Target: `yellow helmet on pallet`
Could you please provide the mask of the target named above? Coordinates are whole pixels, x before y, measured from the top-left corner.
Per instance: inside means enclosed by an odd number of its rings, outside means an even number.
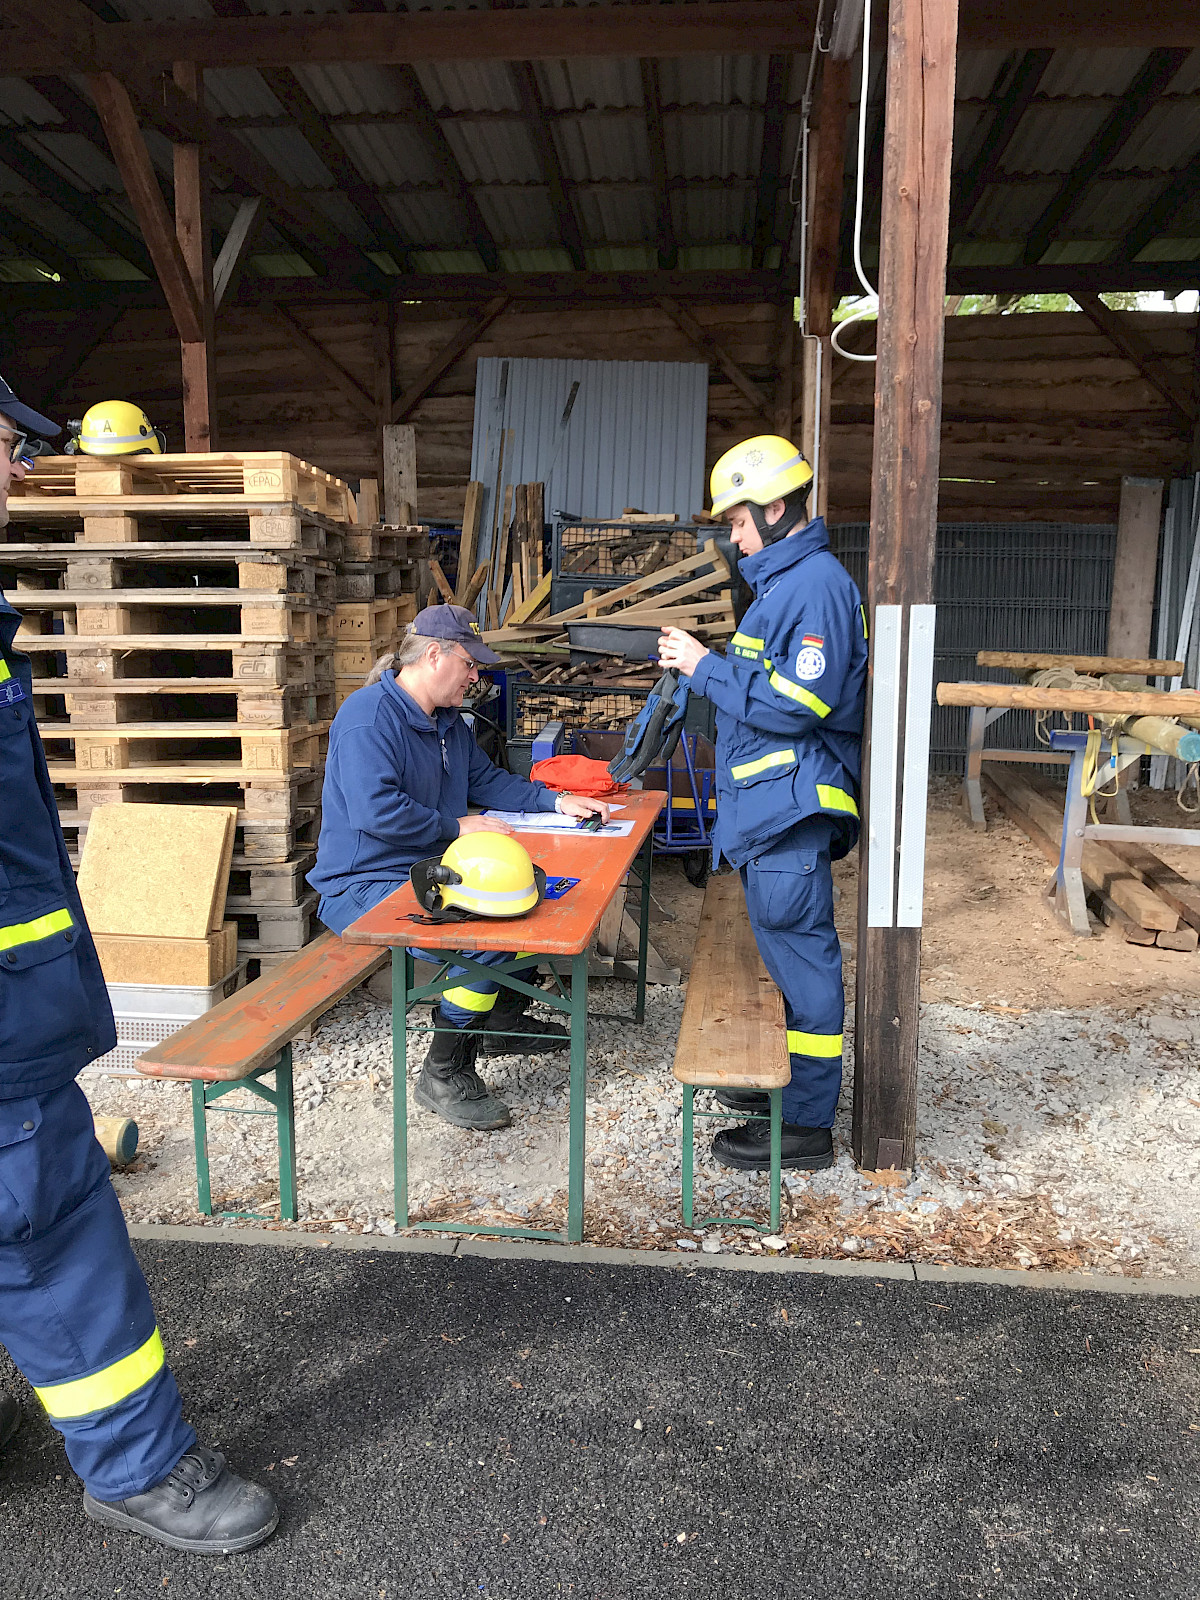
[[[72,423],[73,436],[67,448],[68,453],[84,453],[95,456],[116,456],[164,453],[165,437],[161,431],[154,429],[143,410],[134,403],[125,401],[107,401],[91,406],[80,423]]]
[[[741,503],[764,507],[811,483],[814,474],[809,463],[790,441],[775,435],[762,435],[750,439],[725,452],[713,467],[710,480],[713,516],[719,516]]]
[[[535,866],[526,848],[514,836],[491,832],[474,832],[454,840],[440,858],[429,858],[412,866],[410,878],[421,908],[442,920],[458,920],[465,916],[500,918],[518,916],[534,908],[544,896],[546,884],[545,870]]]

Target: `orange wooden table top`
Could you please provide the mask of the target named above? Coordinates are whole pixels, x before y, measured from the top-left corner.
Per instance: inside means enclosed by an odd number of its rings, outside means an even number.
[[[421,912],[410,884],[404,885],[347,928],[342,935],[345,942],[444,950],[519,950],[548,955],[576,955],[586,950],[604,913],[649,834],[666,797],[663,791],[638,791],[617,798],[622,807],[613,820],[632,820],[635,825],[628,837],[599,837],[584,831],[548,835],[535,830],[518,833],[534,861],[551,877],[570,876],[582,880],[560,899],[544,901],[527,915],[509,919],[472,919],[464,922],[424,925],[406,919]]]

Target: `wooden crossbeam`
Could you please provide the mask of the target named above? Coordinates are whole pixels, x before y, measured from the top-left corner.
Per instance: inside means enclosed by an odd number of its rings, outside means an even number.
[[[766,94],[763,110],[763,128],[758,167],[758,187],[752,237],[752,265],[757,268],[762,268],[768,250],[775,241],[775,221],[778,208],[783,136],[787,112],[786,96],[792,59],[789,55],[775,54],[769,58]]]
[[[937,686],[936,697],[939,705],[998,707],[1112,716],[1140,715],[1196,718],[1200,713],[1200,691],[1181,690],[1172,692],[1115,690],[1102,688],[1067,689],[1035,687],[1031,685],[969,682],[953,683],[943,682]]]
[[[431,359],[419,375],[403,392],[392,408],[391,421],[404,422],[428,392],[472,343],[476,342],[507,306],[509,298],[508,294],[500,294],[491,299],[480,313],[465,324]]]
[[[1177,423],[1190,433],[1197,421],[1191,395],[1178,389],[1170,375],[1163,370],[1162,358],[1145,340],[1142,334],[1131,323],[1126,315],[1107,306],[1097,294],[1078,291],[1072,296],[1086,316],[1143,378],[1169,405]]]
[[[671,297],[661,296],[658,301],[664,311],[708,362],[717,364],[734,385],[761,415],[770,428],[773,424],[773,414],[769,399],[718,341],[705,330],[688,310]]]
[[[529,61],[513,61],[511,70],[528,126],[528,130],[547,184],[560,238],[576,270],[583,271],[587,265],[583,236],[568,190],[565,172],[557,150],[553,129],[547,117],[532,65]]]
[[[640,65],[644,110],[656,209],[657,257],[659,268],[673,270],[678,263],[678,246],[676,240],[668,180],[660,80],[658,62],[653,58],[642,58]]]
[[[264,201],[260,195],[242,200],[213,266],[213,288],[214,310],[219,309],[225,298],[235,293],[243,269],[256,240],[264,218]]]
[[[985,190],[1000,170],[1004,155],[1035,95],[1039,84],[1054,52],[1048,48],[1025,50],[1017,60],[986,133],[973,159],[960,173],[952,188],[951,201],[951,245],[963,236],[972,211]],[[1001,72],[1009,69],[1009,63],[1005,62]]]
[[[293,345],[302,352],[316,370],[331,381],[341,394],[373,425],[378,421],[377,408],[373,397],[364,390],[355,378],[343,368],[286,307],[276,304],[272,309],[272,319]]]

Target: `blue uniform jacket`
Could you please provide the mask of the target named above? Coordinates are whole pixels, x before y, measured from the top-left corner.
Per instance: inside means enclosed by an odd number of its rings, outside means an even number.
[[[724,656],[711,651],[700,661],[691,680],[692,689],[713,701],[717,711],[717,818],[713,851],[739,867],[806,817],[825,813],[842,821],[833,855],[845,854],[857,839],[867,656],[865,615],[857,587],[831,551],[824,521],[818,517],[801,530],[739,562],[739,571],[756,594]]]
[[[116,1038],[111,1006],[96,951],[87,927],[62,835],[43,749],[32,711],[30,661],[11,647],[21,618],[0,593],[0,1101],[48,1094],[71,1082],[84,1064],[115,1047]]]
[[[348,889],[378,884],[381,899],[405,878],[414,862],[440,854],[458,835],[458,818],[466,814],[469,803],[510,811],[554,811],[557,796],[544,785],[502,771],[482,752],[458,709],[439,709],[432,719],[406,694],[389,670],[378,683],[359,689],[344,702],[333,722],[323,788],[323,810],[317,861],[307,880],[322,896],[318,915],[339,935],[363,909],[349,900],[339,905],[336,898]]]

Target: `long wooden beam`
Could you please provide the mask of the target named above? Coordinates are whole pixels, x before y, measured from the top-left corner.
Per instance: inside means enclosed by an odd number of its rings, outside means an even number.
[[[645,121],[656,207],[657,257],[659,269],[674,270],[678,261],[678,247],[675,234],[666,155],[661,89],[658,61],[653,58],[643,58],[640,63]]]
[[[263,221],[264,203],[260,195],[241,201],[213,266],[214,311],[219,309],[226,296],[234,293]]]
[[[664,296],[658,301],[664,311],[706,360],[719,366],[733,384],[763,417],[768,427],[772,427],[774,422],[773,411],[769,397],[749,377],[724,347],[701,326],[687,309],[671,298]]]
[[[276,303],[272,308],[274,322],[317,371],[327,378],[342,395],[373,425],[378,421],[377,407],[373,398],[283,305]]]
[[[779,192],[784,128],[788,110],[786,99],[792,59],[789,55],[775,54],[769,59],[766,94],[763,110],[763,128],[758,167],[759,178],[752,238],[752,266],[762,268],[768,250],[775,241],[775,226],[779,203]]]
[[[937,686],[936,697],[939,705],[966,707],[993,707],[1115,716],[1143,715],[1196,718],[1200,713],[1200,691],[1184,690],[1164,693],[1097,689],[1058,689],[999,683],[943,682]]]
[[[576,270],[585,271],[587,264],[583,236],[568,187],[565,171],[558,152],[553,129],[545,114],[545,108],[532,65],[526,61],[511,63],[511,70],[525,117],[527,129],[545,178],[560,240]]]
[[[1116,311],[1105,304],[1097,294],[1078,292],[1073,296],[1081,310],[1149,385],[1167,402],[1178,425],[1190,432],[1197,420],[1192,405],[1191,396],[1179,390],[1169,375],[1163,371],[1161,356],[1145,342],[1140,332],[1130,324],[1127,314]]]
[[[437,381],[503,312],[509,302],[509,297],[503,293],[490,300],[480,314],[467,323],[435,354],[415,380],[406,388],[393,406],[390,421],[394,423],[404,422]]]
[[[211,184],[207,153],[202,145],[177,144],[173,147],[174,171],[175,232],[200,313],[201,338],[183,341],[181,350],[184,448],[188,453],[203,453],[218,449],[215,362],[213,275],[210,204]],[[173,72],[175,84],[190,100],[203,104],[203,73],[191,63],[176,62]]]
[[[795,53],[810,49],[817,0],[701,0],[695,4],[599,5],[579,8],[535,7],[520,10],[261,16],[231,21],[206,16],[165,22],[105,23],[94,16],[80,31],[79,42],[90,51],[94,66],[116,70],[134,63],[157,70],[180,58],[215,67],[369,62],[470,61]],[[1180,0],[1170,7],[1135,7],[1122,0],[966,0],[960,36],[963,47],[974,49],[1053,47],[1145,49],[1200,46],[1200,3]],[[5,54],[5,70],[16,77],[77,70],[69,43],[48,23],[54,10],[33,0],[4,0],[3,11],[30,28]]]
[[[999,170],[1005,153],[1034,98],[1043,75],[1054,53],[1051,48],[1026,50],[1016,61],[999,103],[980,145],[971,161],[959,174],[952,187],[951,204],[951,243],[961,240],[970,216],[980,198]]]

